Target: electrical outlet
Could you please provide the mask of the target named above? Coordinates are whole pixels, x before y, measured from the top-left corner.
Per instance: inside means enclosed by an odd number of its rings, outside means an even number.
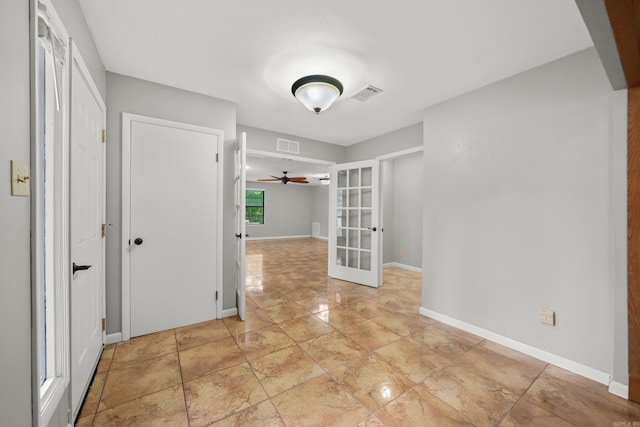
[[[555,313],[553,310],[545,309],[541,309],[539,312],[539,318],[541,323],[546,325],[555,326]]]

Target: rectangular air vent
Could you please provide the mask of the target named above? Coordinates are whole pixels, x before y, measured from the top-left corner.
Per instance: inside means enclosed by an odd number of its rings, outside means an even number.
[[[367,86],[351,96],[351,98],[362,102],[366,101],[372,97],[382,92],[382,89],[375,87],[371,85]]]
[[[288,140],[280,138],[277,138],[277,151],[286,153],[295,154],[299,154],[299,142],[295,141]]]

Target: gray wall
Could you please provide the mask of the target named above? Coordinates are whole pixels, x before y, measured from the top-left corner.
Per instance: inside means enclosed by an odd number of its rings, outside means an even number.
[[[617,278],[621,278],[625,241],[617,234],[623,228],[625,203],[619,189],[612,189],[622,181],[621,131],[612,134],[614,114],[622,115],[625,109],[618,105],[621,97],[614,95],[595,50],[589,49],[427,109],[424,114],[423,307],[441,313],[604,372],[614,372],[613,337],[624,331],[614,330],[614,307],[618,309]],[[556,310],[557,327],[540,325],[537,318],[540,307]]]
[[[422,181],[423,159],[422,153],[415,153],[394,160],[393,196],[393,262],[418,268],[422,268],[422,249],[423,185]],[[385,241],[388,227],[388,223],[385,219]]]
[[[31,426],[31,333],[30,232],[30,199],[26,197],[11,197],[10,192],[10,160],[30,163],[30,153],[29,20],[29,2],[21,0],[7,0],[0,4],[0,50],[3,56],[0,79],[4,83],[0,105],[0,126],[3,136],[0,145],[0,200],[0,270],[2,274],[0,290],[0,328],[3,344],[0,348],[0,375],[3,379],[0,386],[0,412],[3,424],[14,426]]]
[[[245,229],[250,238],[260,238],[298,236],[311,236],[312,209],[314,198],[314,192],[313,187],[291,184],[284,185],[279,183],[271,184],[248,181],[246,185],[247,189],[263,189],[265,193],[265,220],[263,225],[247,225]]]
[[[107,202],[107,221],[109,225],[106,244],[107,335],[121,331],[121,237],[121,141],[122,113],[126,112],[219,129],[224,131],[225,144],[224,157],[224,254],[235,254],[234,220],[233,173],[233,150],[236,133],[236,104],[214,98],[109,72],[107,76]],[[235,262],[232,256],[224,256],[224,272],[223,309],[235,308]]]
[[[324,238],[328,238],[329,207],[329,186],[323,185],[311,187],[313,195],[311,217],[311,222],[319,222],[320,226],[319,237]]]
[[[416,124],[405,127],[346,147],[345,158],[347,162],[370,159],[379,156],[404,150],[422,145],[422,123],[416,123]]]
[[[257,150],[271,152],[276,152],[277,142],[277,138],[281,138],[300,142],[300,152],[296,156],[319,160],[334,161],[338,163],[344,162],[345,156],[345,147],[338,145],[332,144],[288,134],[279,133],[264,129],[238,124],[237,129],[238,134],[242,132],[247,132],[247,148]]]

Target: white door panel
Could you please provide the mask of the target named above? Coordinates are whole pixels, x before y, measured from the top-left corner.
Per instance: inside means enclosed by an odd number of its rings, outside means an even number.
[[[236,224],[235,235],[237,240],[236,255],[237,300],[238,314],[241,320],[245,321],[245,276],[246,220],[246,133],[243,131],[237,141],[235,153],[235,174],[234,178],[235,194],[235,216]]]
[[[329,263],[329,276],[373,287],[381,286],[381,266],[379,253],[380,247],[379,201],[380,197],[379,163],[377,159],[331,166],[330,189]]]
[[[176,127],[132,121],[130,144],[130,272],[131,336],[137,336],[204,321],[216,318],[216,281],[218,176],[216,158],[220,137],[217,131],[210,133]]]
[[[71,354],[72,402],[74,414],[77,413],[102,350],[103,340],[102,320],[103,314],[104,265],[102,227],[104,215],[104,174],[102,132],[104,124],[104,104],[94,96],[85,75],[79,68],[78,63],[74,62],[72,70],[71,121],[70,145],[71,183],[71,210],[70,214],[71,228],[71,260],[77,267],[83,268],[72,275],[70,294],[71,306]]]

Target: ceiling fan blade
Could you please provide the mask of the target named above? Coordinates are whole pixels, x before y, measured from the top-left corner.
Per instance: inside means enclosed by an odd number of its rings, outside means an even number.
[[[282,178],[283,177],[278,177],[271,175],[270,174],[271,177],[277,179],[277,180],[281,180]]]
[[[302,179],[306,180],[308,178],[304,177],[288,177],[289,180],[293,180]]]
[[[259,179],[256,181],[262,182],[266,182],[281,181],[281,180],[277,178],[275,179]]]
[[[291,180],[293,181],[288,181],[294,183],[308,184],[309,182],[305,180]]]

